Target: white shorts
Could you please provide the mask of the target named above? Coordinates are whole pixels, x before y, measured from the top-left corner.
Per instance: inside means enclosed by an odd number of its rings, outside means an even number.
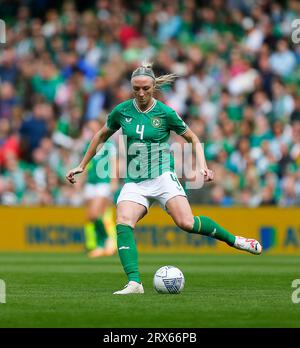
[[[157,177],[152,179],[148,179],[138,183],[126,183],[123,187],[118,197],[117,204],[122,201],[132,201],[141,204],[147,208],[147,211],[152,204],[156,199],[159,203],[166,211],[166,204],[168,200],[176,196],[186,196],[186,194],[178,179],[176,174],[172,172],[166,172],[161,175]]]
[[[111,195],[111,191],[110,184],[106,183],[94,184],[87,183],[84,188],[83,195],[85,200],[88,200],[100,197],[111,199],[112,193]]]

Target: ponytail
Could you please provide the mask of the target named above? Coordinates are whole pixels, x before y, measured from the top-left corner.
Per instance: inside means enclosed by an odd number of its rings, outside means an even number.
[[[141,65],[132,73],[131,79],[136,76],[142,76],[142,75],[151,77],[154,81],[154,83],[155,89],[159,89],[162,86],[166,84],[172,84],[178,76],[175,74],[167,74],[157,77],[155,75],[153,71],[152,66],[153,64],[147,61],[143,61]]]

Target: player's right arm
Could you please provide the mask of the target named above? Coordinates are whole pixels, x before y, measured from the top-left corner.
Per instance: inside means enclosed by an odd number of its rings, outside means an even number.
[[[83,172],[90,161],[95,155],[98,149],[99,152],[106,141],[111,136],[117,131],[109,128],[106,125],[102,128],[96,133],[92,139],[86,152],[80,164],[76,167],[72,169],[67,173],[66,178],[69,182],[73,184],[76,183],[75,176],[77,174],[79,174]]]

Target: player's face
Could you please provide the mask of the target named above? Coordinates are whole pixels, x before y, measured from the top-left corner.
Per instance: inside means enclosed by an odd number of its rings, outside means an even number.
[[[144,108],[148,106],[150,106],[152,99],[154,91],[154,82],[152,78],[148,76],[137,76],[132,79],[132,85],[133,93],[135,98],[138,103],[138,105]]]

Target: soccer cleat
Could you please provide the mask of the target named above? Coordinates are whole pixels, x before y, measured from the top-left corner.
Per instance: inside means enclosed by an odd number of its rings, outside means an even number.
[[[137,282],[133,281],[129,281],[129,282],[122,290],[114,292],[113,294],[121,295],[134,294],[143,294],[144,292],[143,285]]]
[[[237,235],[233,246],[237,249],[244,250],[256,255],[258,255],[262,253],[262,247],[260,243],[257,240],[253,239],[245,238]]]

